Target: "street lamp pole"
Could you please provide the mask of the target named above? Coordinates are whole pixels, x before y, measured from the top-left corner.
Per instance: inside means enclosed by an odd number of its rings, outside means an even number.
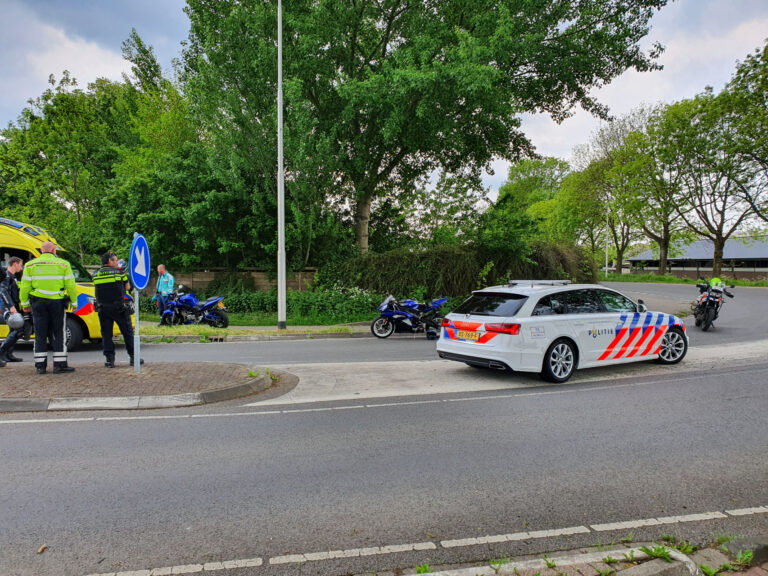
[[[277,173],[278,195],[278,283],[277,287],[278,295],[278,329],[283,330],[287,328],[286,319],[286,270],[285,247],[285,209],[284,186],[283,149],[283,100],[282,77],[282,2],[278,0],[277,26],[278,28],[277,37],[278,57],[277,72],[278,70],[277,99],[278,145],[278,162]]]
[[[606,223],[605,246],[605,268],[604,272],[606,279],[608,276],[608,257],[609,235],[609,212],[607,207],[606,210]]]

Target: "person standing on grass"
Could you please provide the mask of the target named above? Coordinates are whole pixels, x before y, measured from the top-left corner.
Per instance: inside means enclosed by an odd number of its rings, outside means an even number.
[[[155,292],[155,296],[158,306],[158,310],[161,318],[159,325],[164,325],[163,313],[167,301],[174,288],[175,278],[166,269],[164,263],[157,266],[158,279]]]

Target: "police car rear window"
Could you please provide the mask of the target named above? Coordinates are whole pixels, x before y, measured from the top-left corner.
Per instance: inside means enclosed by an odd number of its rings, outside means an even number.
[[[528,298],[527,296],[507,293],[476,293],[452,311],[461,314],[477,315],[482,316],[507,317],[515,316]]]

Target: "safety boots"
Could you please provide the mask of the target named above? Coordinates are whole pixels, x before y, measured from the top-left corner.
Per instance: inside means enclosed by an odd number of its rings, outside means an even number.
[[[74,367],[69,367],[66,361],[64,362],[54,362],[53,372],[54,374],[61,373],[67,373],[76,371]]]
[[[115,354],[107,354],[105,358],[105,364],[104,362],[105,367],[110,368],[114,368],[115,366]]]
[[[130,365],[133,366],[135,365],[134,357],[132,356],[130,356]],[[140,361],[140,365],[143,365],[145,362],[143,358],[141,358]]]

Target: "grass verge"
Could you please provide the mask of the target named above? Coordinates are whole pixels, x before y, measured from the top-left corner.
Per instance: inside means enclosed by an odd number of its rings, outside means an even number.
[[[659,275],[648,273],[646,274],[609,274],[606,278],[603,274],[598,276],[598,282],[628,282],[651,283],[680,284],[686,284],[693,285],[697,283],[697,280],[686,278],[682,278],[670,275]],[[747,287],[768,287],[768,281],[760,280],[762,281],[734,279],[727,276],[727,274],[720,275],[728,285],[742,286]]]

